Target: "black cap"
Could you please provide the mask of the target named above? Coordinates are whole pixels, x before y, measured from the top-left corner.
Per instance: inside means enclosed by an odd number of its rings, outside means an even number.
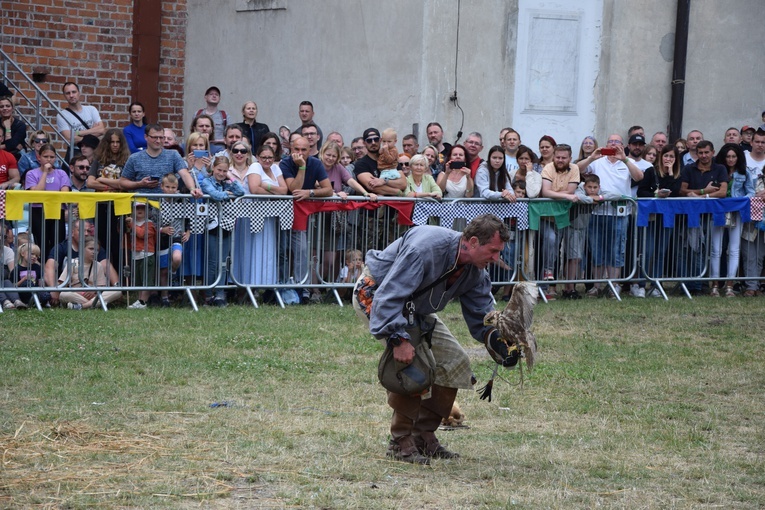
[[[371,134],[376,134],[379,138],[380,134],[380,131],[375,128],[367,128],[363,133],[363,137],[361,137],[365,140]]]
[[[646,143],[645,138],[641,135],[637,134],[630,136],[628,144],[633,144],[637,143],[644,144]]]
[[[87,135],[83,136],[81,141],[77,143],[77,148],[81,148],[84,146],[94,149],[98,147],[100,140],[96,136],[89,134],[85,134]]]

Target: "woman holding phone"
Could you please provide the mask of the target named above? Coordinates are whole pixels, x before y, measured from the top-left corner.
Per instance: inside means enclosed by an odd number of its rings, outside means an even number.
[[[444,193],[445,198],[472,198],[474,194],[474,181],[471,175],[470,169],[466,164],[466,153],[465,148],[461,145],[454,145],[449,149],[447,160],[444,166],[444,172],[439,174],[437,183]]]

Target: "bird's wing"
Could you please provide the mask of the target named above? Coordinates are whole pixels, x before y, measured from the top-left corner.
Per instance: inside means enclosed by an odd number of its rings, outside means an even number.
[[[506,307],[503,313],[507,316],[515,316],[519,317],[520,322],[519,326],[526,330],[530,330],[533,320],[533,309],[537,302],[537,288],[536,284],[525,282],[521,282],[515,285],[511,298]],[[513,314],[514,311],[517,315]]]

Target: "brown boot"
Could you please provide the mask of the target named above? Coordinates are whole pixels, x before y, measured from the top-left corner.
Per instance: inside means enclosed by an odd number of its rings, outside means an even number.
[[[431,389],[431,395],[429,399],[422,400],[414,429],[415,443],[422,454],[428,457],[445,459],[458,458],[459,454],[449,451],[440,444],[434,433],[438,428],[443,418],[448,417],[457,394],[457,389],[434,385]]]
[[[388,403],[393,409],[393,414],[391,422],[391,440],[386,454],[393,459],[416,464],[429,464],[429,459],[421,455],[416,445],[412,434],[421,403],[421,397],[410,397],[388,392]]]

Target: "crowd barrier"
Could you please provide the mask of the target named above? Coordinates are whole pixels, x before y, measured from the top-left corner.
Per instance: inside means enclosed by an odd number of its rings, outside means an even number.
[[[493,282],[498,288],[522,279],[539,283],[541,299],[546,300],[582,286],[592,295],[609,293],[620,300],[619,287],[625,283],[646,287],[666,299],[670,286],[689,297],[707,281],[743,281],[747,289],[759,289],[765,245],[763,241],[762,199],[627,199],[593,205],[543,199],[494,202],[477,199],[446,200],[394,198],[374,202],[358,197],[295,201],[290,197],[247,195],[231,201],[218,202],[181,195],[138,195],[123,193],[71,193],[10,191],[0,193],[0,225],[5,231],[29,209],[29,228],[41,249],[39,275],[24,269],[31,276],[16,286],[22,275],[10,272],[0,285],[0,294],[18,292],[30,305],[42,310],[48,298],[81,304],[94,297],[93,305],[106,310],[108,302],[124,295],[129,303],[153,293],[198,309],[198,303],[236,300],[256,307],[265,300],[284,306],[299,300],[322,300],[343,305],[355,282],[353,253],[365,254],[369,249],[383,249],[414,225],[436,224],[459,230],[476,215],[492,213],[506,221],[512,235],[498,264],[489,267]],[[102,250],[94,257],[105,262],[89,264],[86,237],[95,236]],[[20,262],[33,261],[32,244],[17,247],[17,251],[27,250]],[[346,255],[351,262],[349,276],[346,272]]]

